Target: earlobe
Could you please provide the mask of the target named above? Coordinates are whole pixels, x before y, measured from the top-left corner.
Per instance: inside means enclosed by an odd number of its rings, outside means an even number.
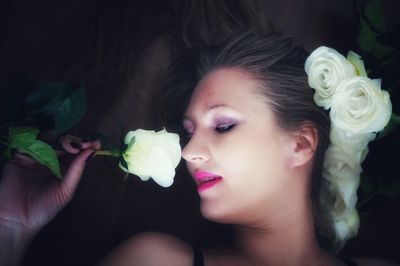
[[[317,130],[313,127],[309,126],[305,126],[295,132],[293,138],[294,136],[293,154],[292,167],[297,167],[303,165],[312,160],[317,147],[318,141],[318,135]]]

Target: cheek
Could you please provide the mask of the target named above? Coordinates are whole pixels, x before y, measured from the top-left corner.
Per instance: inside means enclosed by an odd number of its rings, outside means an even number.
[[[236,144],[226,148],[226,152],[222,154],[219,158],[220,165],[224,165],[224,172],[229,173],[234,179],[238,179],[237,182],[247,182],[249,181],[254,184],[257,179],[262,179],[256,182],[257,183],[262,182],[274,175],[276,170],[279,169],[279,165],[282,165],[276,153],[271,147],[260,142],[249,141],[248,143],[243,142],[242,145]]]
[[[253,178],[262,176],[264,179],[273,176],[279,175],[290,163],[290,157],[285,156],[285,152],[282,148],[283,143],[280,143],[280,138],[272,133],[270,128],[264,129],[255,128],[246,130],[244,135],[243,131],[225,136],[223,141],[219,142],[215,140],[211,146],[215,148],[212,155],[216,161],[218,165],[223,166],[225,172],[227,171],[231,175],[237,176],[237,179],[244,175],[244,178]]]
[[[258,182],[271,182],[282,177],[285,173],[285,169],[287,169],[287,165],[290,164],[290,158],[286,156],[278,140],[267,135],[267,136],[259,135],[261,136],[254,136],[253,141],[249,141],[247,145],[245,145],[237,150],[241,151],[239,156],[242,157],[238,161],[238,167],[242,166],[244,171],[248,171],[249,178],[256,179],[262,179]],[[260,141],[254,141],[258,139]]]

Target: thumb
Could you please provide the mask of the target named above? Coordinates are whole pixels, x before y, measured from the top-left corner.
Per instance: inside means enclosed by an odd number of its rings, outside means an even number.
[[[64,190],[72,194],[75,190],[78,184],[83,173],[84,169],[86,165],[86,161],[89,157],[93,155],[95,151],[93,150],[88,149],[83,151],[78,155],[76,157],[71,163],[65,175],[63,182]]]

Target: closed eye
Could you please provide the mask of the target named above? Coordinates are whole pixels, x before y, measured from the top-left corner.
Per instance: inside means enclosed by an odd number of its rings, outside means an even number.
[[[184,137],[181,139],[185,142],[183,143],[187,143],[193,134],[195,128],[193,123],[188,119],[184,119],[182,123],[182,129],[181,127],[182,134],[180,134]]]
[[[189,132],[185,130],[183,130],[180,135],[181,139],[180,137],[181,145],[185,146],[190,140],[193,134],[194,133]]]
[[[215,131],[219,133],[219,134],[223,134],[228,132],[235,127],[235,124],[230,123],[218,125],[215,127]]]

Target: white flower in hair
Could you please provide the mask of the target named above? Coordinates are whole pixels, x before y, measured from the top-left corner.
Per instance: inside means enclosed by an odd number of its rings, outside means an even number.
[[[368,152],[368,143],[375,139],[376,133],[384,128],[390,120],[392,108],[388,92],[381,90],[380,80],[372,80],[368,78],[361,57],[355,53],[350,51],[347,55],[347,59],[335,50],[321,45],[308,57],[305,63],[305,70],[308,75],[309,86],[315,89],[314,99],[317,105],[330,110],[331,128],[330,137],[331,143],[326,151],[322,174],[324,179],[330,182],[324,185],[326,191],[333,192],[333,195],[322,195],[321,202],[325,204],[330,216],[337,241],[342,244],[348,239],[357,234],[359,223],[359,217],[356,210],[357,194],[362,169],[361,164]],[[332,202],[330,196],[335,200]]]
[[[356,76],[357,72],[355,67],[342,55],[335,50],[324,46],[321,46],[312,52],[305,62],[305,70],[308,75],[308,82],[310,87],[315,89],[314,99],[317,105],[322,107],[326,110],[330,108],[333,94],[334,94],[337,86],[340,82],[346,78]]]
[[[330,114],[332,124],[337,127],[350,134],[366,134],[379,131],[383,129],[389,121],[392,111],[392,107],[388,92],[380,89],[380,80],[372,80],[366,77],[354,77],[343,80],[338,86],[336,90],[337,90],[332,100],[332,104]]]
[[[343,242],[348,239],[356,235],[358,231],[360,221],[359,220],[359,216],[356,210],[354,209],[349,209],[345,211],[344,215],[343,215],[334,221],[334,228],[336,235],[339,240]]]
[[[355,207],[356,199],[357,199],[356,195],[357,189],[359,185],[360,179],[360,173],[363,171],[358,161],[353,157],[344,152],[337,146],[331,145],[326,152],[324,163],[323,176],[325,179],[329,180],[337,192],[338,192],[346,207]]]
[[[364,64],[363,60],[362,60],[360,55],[357,54],[352,51],[349,51],[347,55],[347,59],[355,68],[357,72],[357,76],[363,76],[367,77],[367,75]]]
[[[330,139],[332,144],[339,147],[345,153],[353,158],[359,163],[363,162],[368,152],[368,143],[374,140],[377,134],[373,133],[360,134],[356,135],[347,133],[333,125],[332,124],[330,134]]]

